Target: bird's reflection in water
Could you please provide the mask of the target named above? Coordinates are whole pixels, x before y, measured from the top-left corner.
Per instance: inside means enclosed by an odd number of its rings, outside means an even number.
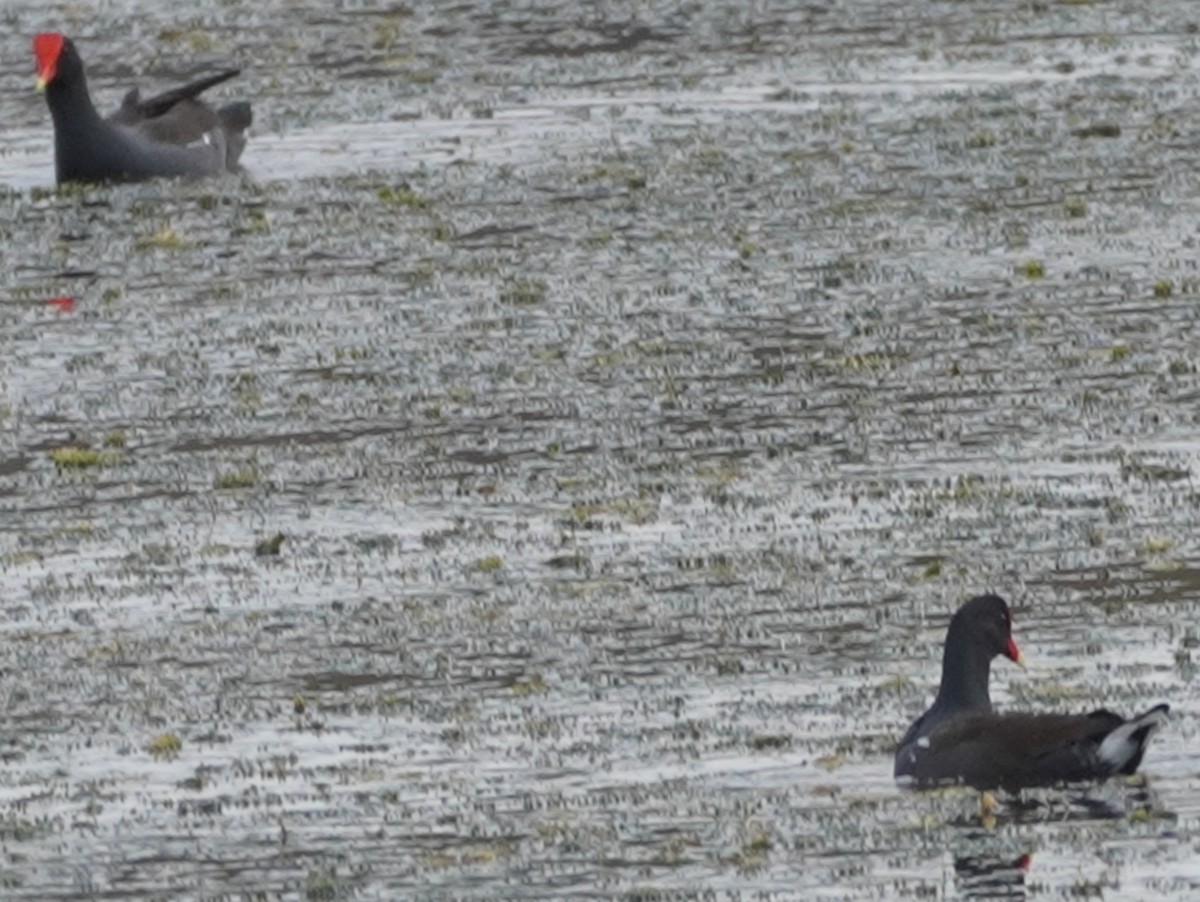
[[[1016,855],[1017,850],[1011,848],[1000,850],[994,848],[997,842],[1012,843],[1013,833],[997,832],[997,826],[1026,826],[1139,819],[1164,814],[1149,786],[1125,784],[1115,793],[1102,798],[1095,794],[1097,787],[1074,793],[1055,792],[1017,795],[1005,798],[1000,808],[981,825],[979,820],[961,820],[963,846],[955,851],[954,864],[956,882],[962,897],[972,899],[1023,899],[1027,897],[1026,878],[1030,873],[1034,858],[1033,852]],[[1037,845],[1029,833],[1027,847]]]
[[[1058,823],[1137,819],[1161,810],[1158,798],[1147,784],[1127,784],[1123,786],[1109,783],[1110,792],[1105,796],[1096,795],[1094,786],[1074,792],[1067,790],[1036,790],[999,796],[999,800],[984,813],[973,812],[950,819],[953,825],[974,832],[981,826],[990,832],[998,827]]]
[[[1032,855],[1024,854],[1014,859],[988,855],[968,855],[955,858],[955,871],[959,890],[964,898],[975,899],[1026,899],[1025,878],[1032,863]]]

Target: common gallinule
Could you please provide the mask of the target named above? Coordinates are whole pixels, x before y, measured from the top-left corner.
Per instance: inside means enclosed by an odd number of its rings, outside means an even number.
[[[1077,781],[1096,780],[1136,772],[1152,732],[1165,722],[1169,706],[1163,703],[1129,720],[1102,708],[1087,714],[994,714],[988,690],[991,659],[1001,654],[1020,664],[1023,660],[1011,633],[1011,613],[1005,600],[993,594],[968,600],[951,618],[944,649],[941,685],[933,705],[908,728],[895,754],[894,776],[901,782],[919,787],[961,783],[983,790],[999,788],[1009,790]]]
[[[160,177],[199,177],[236,169],[252,117],[249,103],[239,102],[214,110],[197,98],[205,90],[237,75],[239,70],[228,70],[144,100],[135,87],[126,95],[120,109],[106,119],[100,117],[92,103],[87,86],[83,62],[71,40],[60,33],[40,33],[33,40],[39,87],[44,88],[54,124],[57,182],[128,182]]]

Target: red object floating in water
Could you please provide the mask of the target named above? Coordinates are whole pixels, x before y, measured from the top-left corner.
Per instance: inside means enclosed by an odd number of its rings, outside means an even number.
[[[76,302],[75,298],[64,296],[62,297],[56,297],[48,299],[47,303],[57,308],[60,312],[67,313],[72,312]]]

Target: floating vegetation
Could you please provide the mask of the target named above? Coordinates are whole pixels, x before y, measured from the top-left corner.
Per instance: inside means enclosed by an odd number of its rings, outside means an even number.
[[[384,186],[378,189],[377,196],[383,203],[393,207],[401,207],[416,210],[427,210],[431,205],[427,198],[423,197],[406,185]]]
[[[478,572],[485,573],[491,573],[500,570],[503,566],[503,559],[497,555],[491,555],[478,559],[474,564],[472,569]]]
[[[215,480],[215,487],[220,490],[235,490],[251,488],[258,485],[260,478],[257,469],[250,467],[220,473]]]
[[[277,556],[281,553],[281,549],[283,544],[286,539],[286,535],[280,531],[270,537],[263,539],[256,543],[255,548],[255,555],[260,557]]]
[[[60,471],[77,470],[85,470],[93,468],[113,467],[122,461],[123,455],[120,451],[108,450],[98,450],[86,447],[72,445],[53,449],[48,452],[51,459]]]
[[[188,53],[194,55],[212,52],[216,47],[216,42],[211,33],[199,28],[169,28],[158,31],[158,39],[167,43],[182,44],[186,45]]]
[[[1045,277],[1045,267],[1042,261],[1036,260],[1030,260],[1023,265],[1022,270],[1026,278],[1031,279],[1040,279]]]
[[[501,303],[513,306],[531,306],[543,303],[546,299],[549,291],[548,283],[542,279],[532,278],[525,278],[509,281],[501,291],[499,297]]]
[[[513,683],[512,688],[513,694],[520,697],[543,694],[549,691],[549,686],[541,675],[535,674]]]
[[[305,898],[311,902],[333,902],[341,897],[345,889],[343,881],[339,880],[335,869],[326,869],[310,871],[305,882]]]
[[[751,749],[755,751],[773,751],[787,748],[792,745],[792,740],[791,736],[780,734],[755,735],[749,739],[748,744]]]
[[[173,733],[163,733],[153,738],[148,745],[146,750],[156,759],[172,759],[178,756],[182,749],[183,743],[179,736]]]
[[[765,867],[773,844],[770,834],[761,829],[756,829],[751,833],[735,856],[735,863],[739,871],[744,873],[753,872]]]
[[[187,246],[181,234],[168,223],[164,225],[151,235],[140,239],[136,245],[141,249],[183,250]]]
[[[969,136],[966,143],[967,148],[973,150],[991,148],[997,144],[999,139],[997,133],[990,131],[980,131]]]

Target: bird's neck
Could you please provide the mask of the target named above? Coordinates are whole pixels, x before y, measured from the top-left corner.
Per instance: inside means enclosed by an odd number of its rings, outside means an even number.
[[[956,711],[969,710],[982,713],[991,712],[992,708],[989,692],[990,658],[964,643],[953,643],[948,641],[944,648],[942,679],[935,702],[935,707],[945,711]]]
[[[102,121],[92,102],[85,77],[81,73],[78,78],[52,83],[46,89],[51,113],[56,125],[63,123],[69,123],[74,126],[98,123]]]

